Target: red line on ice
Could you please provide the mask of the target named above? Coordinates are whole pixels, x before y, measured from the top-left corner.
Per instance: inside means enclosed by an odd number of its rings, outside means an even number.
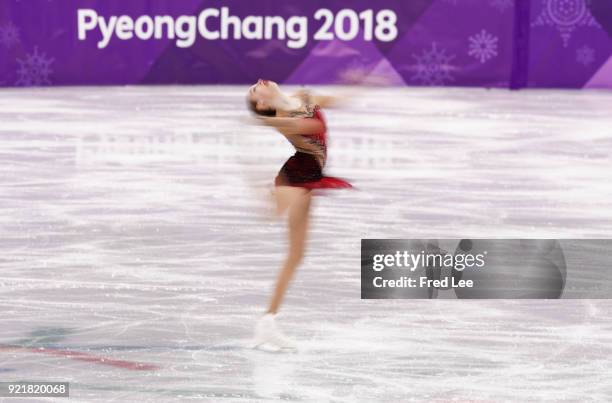
[[[38,353],[75,359],[76,360],[95,363],[105,365],[131,370],[155,370],[160,368],[156,365],[123,360],[119,360],[106,357],[93,355],[83,352],[70,350],[39,347],[26,347],[6,345],[0,345],[0,351],[8,351],[25,352]]]

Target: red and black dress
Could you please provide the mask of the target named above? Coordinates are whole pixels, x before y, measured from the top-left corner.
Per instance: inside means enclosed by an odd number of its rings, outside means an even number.
[[[326,162],[327,153],[326,138],[326,127],[323,115],[318,105],[311,105],[306,97],[303,111],[292,113],[292,117],[301,117],[309,119],[317,119],[321,121],[323,129],[318,133],[309,134],[291,135],[286,136],[295,148],[297,152],[287,160],[279,172],[275,180],[275,186],[287,186],[302,187],[308,189],[318,189],[351,188],[351,184],[344,180],[339,178],[324,176],[322,172]]]

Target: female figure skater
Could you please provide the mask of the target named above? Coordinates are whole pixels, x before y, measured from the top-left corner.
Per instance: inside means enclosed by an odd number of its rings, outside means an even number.
[[[295,270],[303,258],[311,204],[312,190],[330,188],[351,188],[350,184],[342,179],[324,176],[322,172],[325,165],[327,155],[326,138],[326,127],[321,108],[335,103],[337,99],[330,97],[316,97],[304,90],[290,96],[283,93],[275,82],[261,79],[248,90],[247,99],[248,108],[259,117],[262,123],[272,127],[285,136],[296,149],[295,154],[286,161],[275,179],[275,193],[276,210],[279,215],[288,212],[289,248],[287,257],[278,276],[276,286],[267,313],[257,322],[255,330],[255,346],[270,344],[278,348],[296,348],[295,343],[281,332],[275,324],[275,317]]]

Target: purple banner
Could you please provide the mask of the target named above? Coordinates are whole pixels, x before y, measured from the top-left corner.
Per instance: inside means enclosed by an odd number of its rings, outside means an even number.
[[[262,77],[293,84],[330,84],[342,82],[342,73],[356,68],[383,77],[395,85],[442,85],[498,87],[587,87],[612,88],[612,2],[605,0],[416,0],[347,1],[335,0],[305,2],[273,0],[250,2],[235,0],[220,1],[184,0],[180,1],[108,0],[5,0],[0,5],[0,86],[162,84],[245,84]]]

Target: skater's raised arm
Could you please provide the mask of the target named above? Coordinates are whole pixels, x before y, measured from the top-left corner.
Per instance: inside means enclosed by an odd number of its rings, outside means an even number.
[[[294,94],[294,97],[302,99],[307,103],[315,104],[325,109],[329,108],[333,108],[341,106],[349,101],[348,97],[342,96],[334,96],[326,95],[314,94],[309,90],[305,89],[301,89]]]
[[[388,84],[388,80],[383,77],[371,74],[362,69],[349,69],[342,73],[340,84],[352,84],[349,88],[345,88],[341,94],[332,96],[313,94],[308,90],[303,89],[290,96],[283,93],[275,82],[261,79],[249,88],[247,95],[247,106],[251,112],[262,117],[283,117],[302,112],[310,105],[317,105],[322,108],[338,107],[349,102],[362,92],[364,87],[384,85]],[[293,133],[297,123],[288,121],[282,122],[278,121],[274,123],[265,123],[276,127],[280,125]],[[307,125],[315,124],[310,121]]]
[[[361,95],[367,88],[389,85],[389,79],[378,75],[370,74],[366,71],[362,69],[348,69],[340,73],[339,80],[339,84],[346,85],[350,85],[350,87],[342,87],[336,95],[322,95],[313,93],[305,89],[299,91],[293,96],[301,98],[307,99],[314,104],[318,105],[322,108],[335,108],[342,107]]]
[[[275,128],[284,135],[291,135],[321,133],[324,129],[324,125],[320,120],[316,119],[303,118],[285,117],[270,117],[260,116],[259,121],[264,124]]]

